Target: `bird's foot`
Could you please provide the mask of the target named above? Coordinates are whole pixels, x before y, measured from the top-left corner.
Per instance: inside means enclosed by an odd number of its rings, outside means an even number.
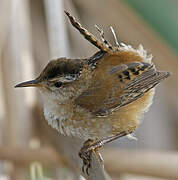
[[[82,160],[83,160],[83,164],[82,169],[83,173],[89,175],[89,170],[91,167],[92,154],[93,152],[101,164],[103,162],[102,158],[98,151],[98,149],[102,147],[107,143],[112,142],[112,141],[129,134],[129,133],[124,131],[116,135],[110,136],[94,142],[94,140],[89,139],[85,142],[84,143],[84,144],[80,151],[79,150],[79,155]]]
[[[82,172],[85,174],[89,175],[89,171],[91,167],[92,155],[92,153],[94,153],[101,164],[101,162],[103,162],[101,155],[98,152],[98,148],[94,142],[93,140],[89,139],[84,143],[84,144],[80,151],[79,150],[79,155],[83,162],[82,168]]]

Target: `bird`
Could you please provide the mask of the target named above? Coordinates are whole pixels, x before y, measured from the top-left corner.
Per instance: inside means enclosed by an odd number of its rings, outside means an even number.
[[[147,112],[152,103],[155,90],[155,86],[165,79],[170,76],[170,72],[162,71],[158,71],[152,61],[152,55],[147,53],[141,44],[135,49],[131,46],[119,41],[112,27],[111,30],[114,36],[116,44],[115,46],[111,45],[104,37],[104,32],[97,26],[95,26],[100,34],[102,40],[99,40],[79,23],[69,12],[64,11],[71,23],[81,34],[88,41],[99,49],[99,50],[88,58],[78,59],[60,58],[50,61],[37,78],[33,80],[23,82],[15,86],[16,88],[23,87],[37,87],[41,93],[44,104],[44,116],[50,126],[55,129],[61,134],[68,136],[77,137],[83,140],[84,143],[79,152],[79,156],[83,161],[82,171],[88,174],[91,166],[91,156],[94,152],[98,157],[98,149],[102,147],[107,143],[115,140],[119,138],[133,133],[139,125],[141,119],[144,113]]]

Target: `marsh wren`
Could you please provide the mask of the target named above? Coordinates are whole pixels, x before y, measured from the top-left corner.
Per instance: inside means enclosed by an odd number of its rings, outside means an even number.
[[[88,172],[90,165],[91,157],[91,153],[94,152],[97,154],[97,149],[104,145],[104,144],[131,133],[136,129],[139,124],[141,116],[144,112],[146,112],[152,103],[154,92],[154,87],[171,74],[169,72],[157,71],[152,61],[152,55],[148,55],[141,45],[137,49],[118,41],[114,32],[111,28],[116,42],[116,46],[112,46],[107,40],[105,40],[103,31],[96,26],[101,36],[102,41],[97,40],[94,36],[85,29],[67,12],[65,12],[73,26],[91,43],[97,47],[99,51],[89,58],[83,59],[73,59],[61,58],[50,61],[40,75],[34,80],[21,83],[14,87],[29,87],[33,86],[37,87],[40,91],[44,100],[44,115],[49,124],[60,133],[64,135],[77,137],[86,140],[79,154],[83,161],[83,171]]]

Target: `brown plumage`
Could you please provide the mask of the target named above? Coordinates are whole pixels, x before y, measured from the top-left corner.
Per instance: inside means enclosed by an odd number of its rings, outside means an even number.
[[[141,62],[137,56],[131,55],[132,61],[128,60],[126,64],[123,64],[122,60],[123,59],[119,60],[119,54],[117,51],[117,55],[113,54],[114,55],[105,55],[100,62],[98,62],[97,68],[94,70],[93,75],[92,83],[89,88],[78,97],[75,102],[82,107],[88,109],[93,113],[97,115],[103,115],[107,114],[112,111],[116,108],[120,108],[136,100],[145,94],[149,90],[165,78],[169,76],[169,73],[156,71],[154,65],[149,63]]]
[[[102,146],[102,145],[115,139],[131,133],[137,128],[141,116],[149,107],[151,105],[154,92],[154,87],[171,74],[168,72],[157,71],[153,63],[151,62],[152,56],[148,55],[141,45],[136,49],[134,49],[130,46],[117,42],[117,46],[112,46],[106,41],[101,42],[98,40],[78,23],[68,12],[65,12],[73,26],[78,29],[81,34],[90,42],[100,50],[88,59],[71,59],[61,58],[50,62],[42,72],[39,77],[34,80],[19,84],[15,87],[38,86],[41,92],[44,102],[44,111],[45,117],[50,125],[64,135],[74,136],[85,140],[92,139],[85,143],[79,154],[82,159],[87,172],[90,165],[90,158],[91,152]],[[103,40],[104,38],[104,33],[99,29]]]

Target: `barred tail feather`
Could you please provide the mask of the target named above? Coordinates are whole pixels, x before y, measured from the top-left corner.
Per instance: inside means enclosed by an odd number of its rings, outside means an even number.
[[[110,49],[103,44],[103,43],[96,39],[96,37],[90,33],[84,28],[82,26],[79,22],[77,22],[73,16],[71,16],[69,12],[65,11],[64,11],[65,13],[68,17],[71,23],[84,37],[86,39],[102,51],[106,52],[110,52],[112,50]]]

